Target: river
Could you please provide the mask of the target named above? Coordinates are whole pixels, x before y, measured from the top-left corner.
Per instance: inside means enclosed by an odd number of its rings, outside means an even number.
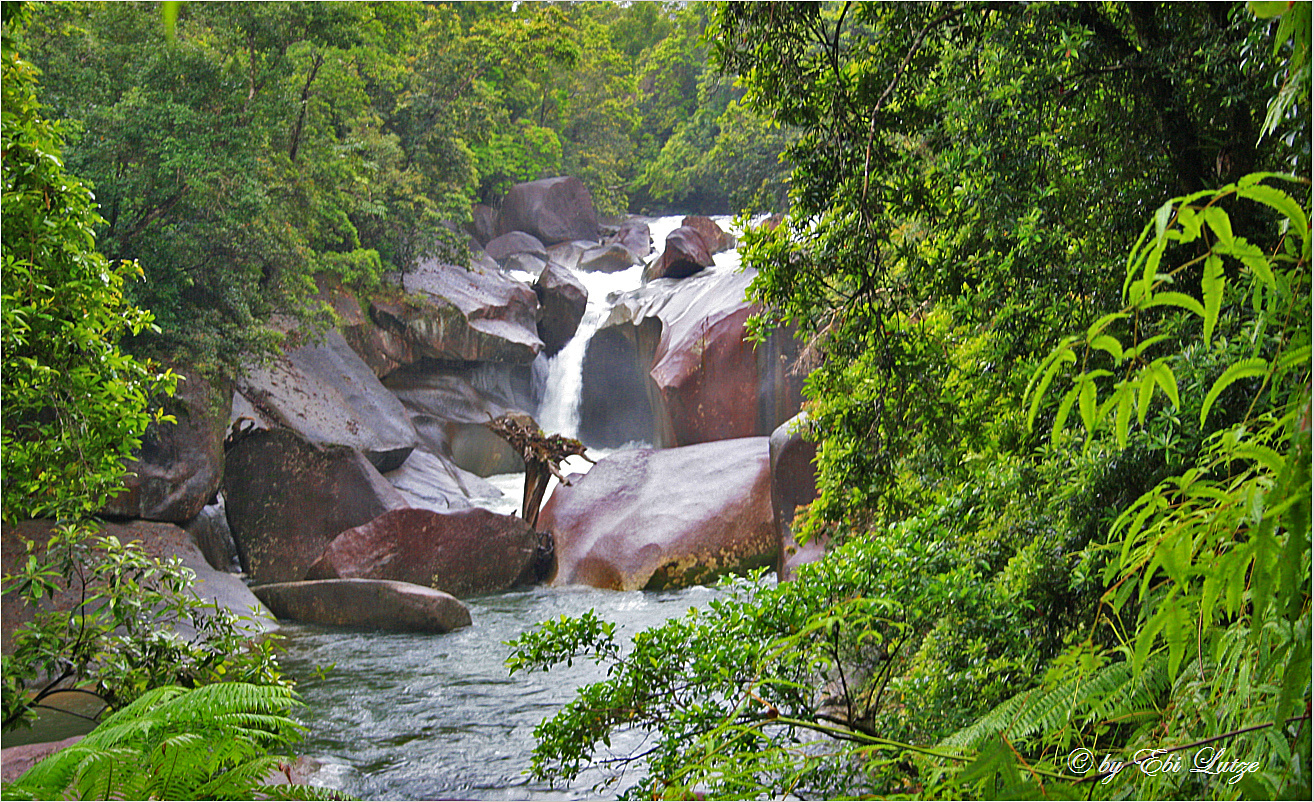
[[[468,600],[473,626],[440,636],[364,632],[289,624],[281,630],[287,650],[281,663],[296,680],[306,707],[300,716],[310,729],[298,752],[322,764],[310,781],[361,799],[590,799],[611,797],[638,779],[635,768],[618,780],[603,770],[592,770],[567,787],[531,781],[527,775],[535,742],[532,729],[571,700],[580,685],[604,678],[600,670],[587,662],[546,673],[507,675],[508,642],[541,621],[595,610],[625,637],[708,603],[719,591],[700,587],[668,592],[616,592],[582,588],[536,588]],[[589,291],[588,308],[576,337],[547,365],[547,395],[536,415],[546,430],[573,435],[578,432],[580,379],[587,340],[606,318],[611,294],[640,287],[642,266],[615,273],[575,272]],[[504,514],[517,512],[523,474],[508,474],[490,478],[504,496],[475,502]],[[651,220],[653,240],[659,248],[680,217]],[[639,746],[641,734],[613,739],[613,755]],[[738,253],[717,254],[715,272],[738,268]],[[572,458],[568,471],[586,471],[589,463]],[[729,218],[714,218],[727,229]],[[595,459],[607,453],[589,450]]]

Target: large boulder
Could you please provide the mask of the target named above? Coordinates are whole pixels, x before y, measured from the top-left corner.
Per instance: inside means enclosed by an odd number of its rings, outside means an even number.
[[[397,364],[410,364],[421,358],[462,361],[530,363],[543,347],[537,333],[537,297],[529,286],[498,271],[451,266],[429,261],[404,277],[405,296],[375,297],[370,306],[371,319],[381,329],[387,352]]]
[[[682,226],[674,230],[668,235],[663,252],[659,258],[645,268],[644,282],[662,278],[671,278],[676,279],[688,277],[714,264],[712,253],[708,249],[702,234],[695,228]]]
[[[621,243],[611,243],[597,246],[586,250],[580,257],[577,269],[588,272],[615,272],[627,269],[635,265],[640,264],[642,260]]]
[[[687,216],[682,219],[681,226],[693,228],[698,231],[710,253],[715,254],[730,250],[736,247],[737,243],[736,238],[731,234],[725,231],[712,219],[704,216]]]
[[[808,421],[806,413],[801,413],[775,429],[769,440],[771,472],[771,488],[774,522],[781,549],[777,573],[778,579],[784,581],[792,579],[798,566],[820,559],[825,551],[825,543],[816,538],[801,546],[795,539],[793,523],[798,509],[812,502],[817,496],[815,459],[817,451],[816,443],[805,439],[802,432]]]
[[[550,261],[568,269],[575,269],[578,265],[583,254],[587,251],[598,246],[597,242],[585,240],[575,240],[552,245],[548,249]]]
[[[533,286],[539,300],[540,318],[538,325],[538,333],[544,344],[544,355],[554,356],[573,337],[586,310],[588,294],[584,286],[569,269],[548,263]]]
[[[258,634],[276,627],[274,619],[238,576],[213,569],[187,532],[175,525],[164,522],[133,521],[122,523],[101,523],[102,534],[118,538],[121,543],[139,541],[145,554],[160,559],[178,557],[183,565],[196,573],[193,590],[203,600],[247,618],[243,625],[251,634]],[[2,543],[3,575],[9,576],[27,562],[29,542],[35,544],[36,554],[40,555],[54,530],[56,522],[45,520],[29,520],[5,525]],[[3,617],[2,648],[5,654],[12,653],[12,635],[19,626],[32,620],[34,610],[25,604],[18,593],[6,593],[1,604]],[[42,608],[65,611],[74,610],[84,597],[81,586],[66,586],[59,581],[54,596],[43,601]],[[180,622],[174,627],[183,637],[193,637],[196,631],[188,622]]]
[[[497,237],[485,245],[485,250],[489,256],[501,264],[514,254],[530,254],[538,257],[546,262],[549,258],[547,250],[543,243],[537,238],[532,235],[522,231],[512,231]]]
[[[499,235],[514,231],[523,231],[532,234],[548,245],[573,240],[595,240],[598,234],[599,224],[590,194],[578,178],[563,176],[518,184],[512,187],[504,199],[498,216],[497,231]]]
[[[417,509],[401,509],[387,512],[367,523],[340,533],[308,571],[308,579],[359,578],[396,580],[431,587],[461,597],[497,592],[534,580],[539,535],[520,518],[478,508],[448,513]]]
[[[320,625],[362,628],[387,631],[440,634],[471,625],[469,609],[449,594],[430,588],[403,582],[365,579],[335,579],[270,584],[254,587],[254,592],[279,618]]]
[[[621,224],[617,231],[605,239],[604,244],[609,245],[620,245],[627,249],[636,259],[635,264],[645,261],[653,249],[651,231],[648,223],[642,220],[630,219]]]
[[[554,537],[557,566],[553,585],[581,584],[618,590],[661,589],[711,582],[719,576],[775,564],[779,550],[772,519],[768,443],[765,437],[739,439],[664,450],[644,449],[618,452],[599,461],[586,475],[556,489],[540,516],[539,525]]]
[[[471,222],[466,228],[481,245],[486,245],[496,237],[497,210],[485,204],[477,203],[472,206],[471,213]]]
[[[355,352],[340,333],[331,330],[321,343],[294,348],[267,364],[251,367],[238,383],[238,394],[260,414],[254,416],[264,428],[283,427],[295,432],[311,444],[329,446],[348,446],[361,452],[382,472],[401,466],[418,441],[401,402],[381,384],[375,373]],[[244,417],[248,407],[238,401],[233,402],[238,417]]]
[[[105,515],[182,523],[196,516],[213,497],[222,479],[224,437],[228,427],[232,385],[224,381],[204,379],[196,370],[178,369],[179,380],[175,396],[166,402],[166,409],[175,419],[174,423],[154,422],[147,427],[140,445],[126,466],[129,472],[124,479],[125,490],[109,501],[103,511]]]
[[[384,384],[406,405],[426,450],[452,459],[457,466],[480,476],[523,470],[523,460],[505,441],[487,429],[487,423],[508,411],[534,409],[538,402],[532,375],[527,367],[491,364],[456,365],[425,360],[397,371],[387,377]]]
[[[613,447],[636,438],[662,447],[752,436],[765,436],[800,409],[802,377],[791,373],[793,340],[788,334],[774,335],[756,349],[746,338],[745,322],[755,309],[743,297],[754,272],[713,272],[679,281],[656,281],[618,298],[605,322],[590,341],[584,363],[580,438],[594,447]]]
[[[470,498],[495,498],[502,495],[501,491],[476,475],[461,468],[447,457],[416,449],[401,467],[385,474],[385,478],[403,495],[408,506],[445,512],[466,509],[472,506]]]
[[[357,450],[345,446],[316,447],[288,429],[252,432],[231,446],[226,457],[224,492],[228,519],[245,570],[256,582],[280,582],[302,580],[309,565],[321,555],[325,546],[343,530],[368,522],[388,510],[405,506],[405,500]]]

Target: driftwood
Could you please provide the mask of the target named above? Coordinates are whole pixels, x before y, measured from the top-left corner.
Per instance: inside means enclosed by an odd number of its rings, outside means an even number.
[[[560,471],[559,464],[571,456],[580,456],[589,462],[594,462],[585,453],[585,446],[578,440],[557,434],[545,435],[529,415],[506,413],[486,424],[489,429],[507,441],[524,459],[526,471],[521,517],[532,527],[537,528],[537,518],[550,477],[555,476],[563,485],[570,486],[570,482]]]

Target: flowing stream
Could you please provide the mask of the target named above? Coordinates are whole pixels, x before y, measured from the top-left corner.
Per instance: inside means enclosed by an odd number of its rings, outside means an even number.
[[[570,701],[579,685],[604,678],[600,670],[587,661],[547,673],[508,675],[505,661],[510,651],[506,644],[541,621],[593,611],[616,624],[623,639],[716,598],[717,590],[699,587],[669,592],[616,592],[582,588],[539,588],[467,600],[474,625],[461,631],[435,636],[354,631],[288,624],[282,630],[287,651],[282,664],[295,679],[306,706],[301,716],[310,729],[298,752],[322,764],[309,780],[361,799],[591,799],[616,795],[615,778],[603,770],[594,770],[567,786],[531,781],[527,774],[535,744],[533,728]],[[583,364],[588,340],[607,318],[611,295],[641,286],[642,265],[614,273],[575,272],[590,294],[585,316],[575,337],[548,364],[547,394],[537,416],[545,431],[577,436]],[[475,501],[499,513],[517,513],[524,474],[506,474],[489,478],[503,493],[502,498]],[[653,240],[659,249],[681,218],[669,217],[650,221]],[[637,735],[613,740],[612,753],[620,756],[640,746]],[[715,271],[737,268],[738,253],[731,251],[717,255]],[[584,472],[590,464],[572,457],[563,470]],[[618,780],[621,789],[639,779],[633,768]],[[589,450],[594,460],[608,453]]]

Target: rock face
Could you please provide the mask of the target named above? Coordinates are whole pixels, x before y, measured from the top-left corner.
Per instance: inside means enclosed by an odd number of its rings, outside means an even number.
[[[471,625],[469,609],[457,599],[440,591],[403,582],[361,579],[338,579],[268,584],[254,588],[254,592],[279,618],[323,625],[352,627],[399,632],[444,633]]]
[[[628,248],[618,243],[611,243],[597,246],[584,251],[579,260],[578,269],[590,272],[615,272],[627,269],[642,262]]]
[[[588,297],[587,290],[569,269],[550,263],[544,269],[533,287],[539,299],[540,319],[538,323],[538,334],[544,345],[544,354],[548,356],[556,355],[574,335],[585,312]]]
[[[700,234],[708,251],[713,254],[719,253],[733,249],[737,243],[735,237],[722,229],[716,222],[706,216],[687,216],[681,221],[681,226],[693,228]]]
[[[522,519],[478,509],[447,513],[416,509],[400,509],[383,514],[369,522],[340,533],[309,570],[308,579],[359,578],[395,580],[435,588],[460,597],[496,592],[533,580],[538,536]]]
[[[141,446],[126,466],[131,473],[125,478],[125,490],[108,503],[102,512],[111,516],[183,523],[196,516],[215,494],[222,480],[223,460],[223,440],[227,429],[232,390],[231,385],[206,381],[191,369],[179,369],[180,379],[175,396],[168,402],[167,409],[176,419],[176,423],[151,423],[143,436]]]
[[[193,519],[185,524],[185,528],[194,540],[210,566],[217,570],[229,573],[240,573],[241,569],[240,559],[227,520],[226,512],[221,495],[216,504],[208,505]]]
[[[387,473],[385,477],[402,495],[408,506],[445,512],[470,508],[471,504],[469,498],[500,497],[500,491],[477,476],[462,469],[447,459],[425,451],[415,450],[401,467]]]
[[[327,333],[323,343],[293,348],[269,365],[252,367],[238,385],[238,392],[259,414],[258,419],[265,428],[279,426],[293,430],[312,445],[347,446],[359,450],[382,472],[401,466],[417,443],[417,435],[407,419],[404,407],[379,381],[372,369],[362,360],[337,331]],[[240,403],[234,402],[239,415],[247,409]]]
[[[753,310],[743,295],[754,274],[746,273],[709,273],[677,282],[656,281],[617,300],[604,324],[590,341],[584,364],[580,439],[596,447],[614,447],[638,438],[665,447],[751,436],[764,436],[800,409],[802,377],[791,375],[793,340],[787,336],[774,336],[756,350],[745,338],[745,322]]]
[[[590,194],[578,178],[563,176],[518,184],[512,187],[504,199],[498,216],[497,231],[499,235],[514,231],[529,232],[548,245],[573,240],[596,240],[598,232],[598,220]]]
[[[485,248],[488,255],[500,264],[505,262],[507,258],[514,254],[530,254],[538,257],[546,262],[548,258],[548,253],[543,243],[537,238],[530,234],[520,231],[513,231],[497,237],[488,243]]]
[[[366,523],[388,510],[406,506],[403,498],[358,451],[344,446],[318,448],[287,429],[256,432],[240,440],[227,452],[224,487],[227,515],[244,569],[256,582],[280,582],[302,580],[309,565],[321,555],[325,546],[344,529]]]
[[[581,584],[619,590],[672,588],[708,582],[722,575],[775,564],[779,549],[772,522],[768,444],[765,436],[663,450],[645,449],[619,452],[603,459],[570,487],[558,487],[540,515],[539,526],[553,533],[558,565],[553,585]]]
[[[140,541],[144,552],[156,558],[179,557],[183,565],[196,572],[195,592],[202,599],[249,618],[245,627],[254,635],[277,627],[272,616],[237,576],[213,569],[187,532],[172,524],[161,522],[134,521],[122,524],[102,523],[102,534],[117,537],[121,542]],[[40,553],[53,531],[54,521],[34,520],[5,525],[3,541],[3,575],[12,574],[27,558],[26,544],[30,541],[38,544]],[[5,594],[1,604],[3,612],[2,647],[5,654],[11,653],[13,634],[17,627],[32,619],[32,610],[23,603],[16,593]],[[54,598],[44,603],[46,609],[73,610],[82,598],[80,588],[61,587]],[[178,627],[179,634],[189,638],[195,634],[189,624]]]
[[[370,317],[379,330],[365,346],[382,354],[368,360],[372,365],[381,360],[404,366],[423,358],[463,361],[530,363],[543,347],[537,335],[537,298],[532,289],[498,271],[462,268],[428,261],[404,278],[404,290],[413,297],[377,298],[371,302]]]
[[[825,551],[825,543],[813,540],[801,547],[794,538],[793,523],[797,509],[810,503],[817,497],[815,470],[816,443],[805,440],[799,430],[807,423],[806,413],[801,413],[776,429],[770,437],[771,490],[774,521],[781,548],[777,574],[779,581],[793,579],[797,566],[820,559]]]
[[[644,270],[644,280],[649,281],[661,278],[686,278],[714,264],[713,257],[699,231],[691,227],[683,226],[677,228],[668,235],[663,252],[660,257]]]
[[[498,212],[490,206],[480,203],[472,205],[471,213],[472,219],[468,227],[469,231],[481,245],[486,245],[496,237],[496,224]]]

